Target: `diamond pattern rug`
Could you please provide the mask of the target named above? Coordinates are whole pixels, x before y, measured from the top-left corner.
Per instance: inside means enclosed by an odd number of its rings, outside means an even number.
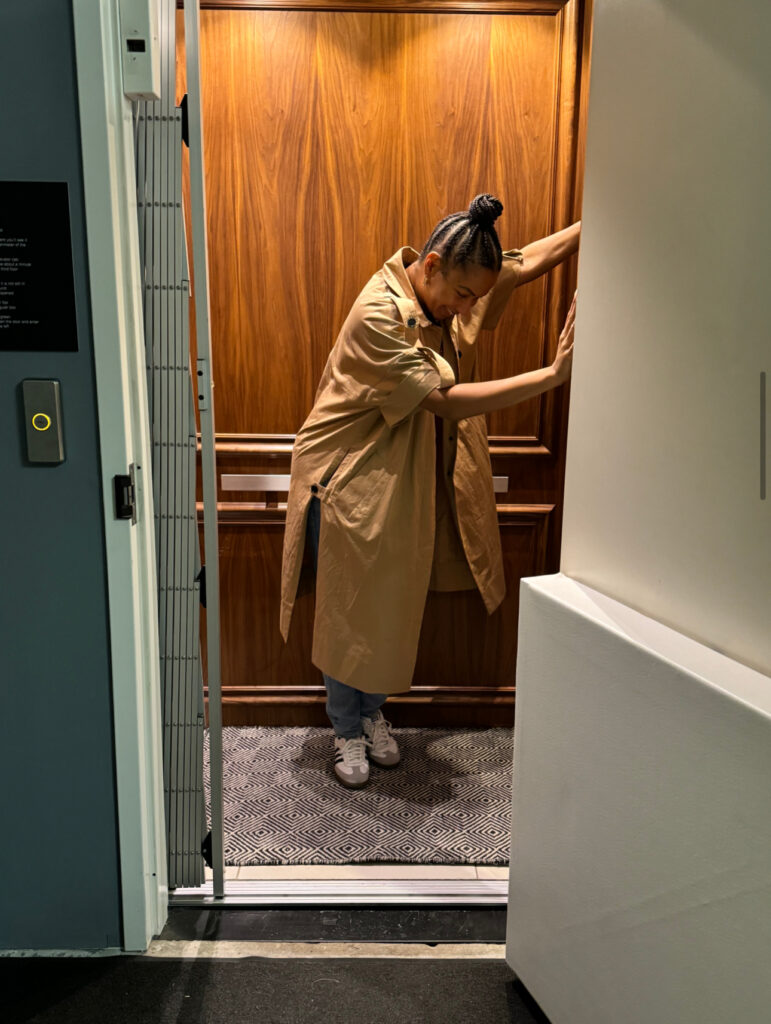
[[[225,859],[227,865],[278,864],[341,864],[367,862],[507,864],[509,855],[513,731],[509,729],[394,729],[402,754],[401,765],[390,770],[372,766],[369,783],[361,790],[346,790],[336,779],[333,769],[333,737],[329,728],[224,727],[223,731],[224,777]],[[204,750],[207,820],[209,816],[208,731]]]

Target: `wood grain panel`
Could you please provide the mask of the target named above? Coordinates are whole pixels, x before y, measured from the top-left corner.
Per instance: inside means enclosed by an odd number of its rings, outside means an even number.
[[[475,193],[490,190],[500,195],[506,208],[499,224],[504,245],[520,245],[551,230],[559,18],[536,16],[350,14],[212,10],[201,13],[201,48],[206,152],[213,344],[218,426],[224,433],[295,433],[307,414],[331,344],[365,280],[405,241],[419,248],[440,216],[464,208]],[[487,338],[481,371],[507,376],[542,364],[544,354],[545,286],[537,282],[524,289],[505,316],[493,347]],[[540,398],[493,417],[493,434],[538,439]]]
[[[320,244],[333,260],[326,272],[315,274],[315,308],[328,314],[314,336],[314,353],[317,359],[317,381],[331,345],[354,300],[368,278],[399,245],[405,225],[400,195],[409,148],[403,123],[404,98],[402,90],[403,43],[406,19],[384,14],[359,15],[318,15],[317,20],[317,81],[316,130],[324,143],[317,171],[319,213],[323,214],[318,227]]]
[[[253,491],[223,491],[220,478],[226,474],[288,474],[291,468],[292,436],[241,435],[217,441],[218,497],[224,515],[233,503],[248,503],[257,500]],[[555,475],[558,469],[558,460],[553,453],[532,448],[519,450],[516,458],[511,458],[511,449],[491,444],[490,451],[494,476],[507,476],[510,490],[498,495],[499,504],[504,505],[537,506],[553,503]],[[197,501],[202,501],[199,464]]]
[[[521,246],[565,224],[554,219],[554,169],[557,148],[556,113],[561,40],[557,18],[517,18],[517,35],[513,37],[508,18],[492,18],[490,59],[491,81],[486,133],[491,150],[489,162],[494,182],[499,182],[505,209],[501,219],[501,239],[504,244]],[[513,298],[493,337],[488,337],[480,352],[480,378],[498,379],[547,365],[550,360],[545,329],[546,280],[541,278],[523,287]],[[542,435],[541,407],[546,399],[540,397],[488,416],[489,434],[513,437]]]
[[[269,10],[291,10],[314,11],[415,13],[420,12],[455,13],[516,13],[557,14],[568,0],[200,0],[200,9]],[[177,0],[177,6],[182,8],[183,0]]]
[[[426,605],[414,680],[415,685],[502,687],[513,686],[515,676],[519,598],[519,581],[522,577],[543,574],[550,506],[520,510],[499,505],[499,516],[507,593],[499,609],[489,617],[477,590],[454,593],[430,593]]]
[[[212,302],[218,481],[223,473],[288,473],[294,434],[310,408],[319,376],[337,331],[365,280],[405,241],[419,248],[438,217],[466,206],[473,193],[490,190],[500,195],[506,208],[499,224],[503,245],[521,245],[575,219],[579,212],[590,29],[581,0],[553,5],[551,16],[373,13],[384,4],[367,5],[367,12],[209,10],[201,18]],[[501,610],[488,618],[476,592],[429,595],[412,691],[389,702],[389,715],[400,724],[510,724],[513,713],[519,579],[558,569],[568,393],[565,389],[490,417],[492,472],[510,479],[499,512],[508,593]],[[223,687],[225,724],[326,724],[320,673],[310,664],[314,582],[308,566],[302,578],[289,646],[278,632],[279,586],[284,514],[272,495],[219,490]],[[480,376],[510,376],[551,360],[576,270],[573,264],[516,294],[496,334],[480,340]]]
[[[223,686],[292,685],[318,685],[321,681],[320,673],[311,665],[311,650],[315,581],[309,566],[302,574],[295,609],[291,644],[284,645],[279,630],[279,602],[284,516],[261,516],[257,510],[245,510],[231,521],[221,514],[219,531],[221,642],[221,675]],[[205,655],[205,612],[202,612],[202,649]]]
[[[247,431],[260,421],[278,432],[296,429],[298,409],[307,407],[316,385],[310,381],[317,371],[308,343],[309,325],[324,319],[313,291],[313,251],[318,232],[315,215],[319,204],[317,170],[321,142],[314,124],[315,16],[280,13],[266,14],[204,12],[201,21],[208,180],[212,318],[218,425],[231,433]]]
[[[388,720],[398,726],[423,727],[511,727],[514,720],[515,688],[480,688],[414,687],[409,694],[389,697],[385,710]],[[325,710],[326,692],[322,686],[311,687],[253,688],[223,687],[223,724],[227,726],[330,726]]]
[[[322,695],[321,673],[311,664],[311,650],[315,579],[307,561],[301,579],[290,641],[285,646],[278,631],[278,590],[280,577],[284,514],[233,503],[220,508],[219,546],[221,590],[223,692],[230,704],[256,705],[278,701],[284,687],[293,692],[291,718],[296,722],[299,707],[307,697]],[[490,707],[490,691],[513,689],[519,577],[542,573],[550,506],[526,508],[503,506],[499,507],[506,577],[515,582],[497,613],[488,617],[478,593],[429,594],[413,684],[424,694],[435,688],[448,700],[467,702],[478,688],[481,705]],[[202,612],[202,644],[205,658],[205,612]],[[297,687],[317,687],[298,697]],[[273,707],[273,718],[282,713]]]

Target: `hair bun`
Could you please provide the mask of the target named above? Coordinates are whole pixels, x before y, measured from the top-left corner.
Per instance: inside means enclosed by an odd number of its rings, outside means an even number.
[[[486,229],[492,228],[495,222],[501,214],[503,210],[503,205],[497,198],[490,194],[485,193],[476,196],[469,205],[468,215],[470,221]]]

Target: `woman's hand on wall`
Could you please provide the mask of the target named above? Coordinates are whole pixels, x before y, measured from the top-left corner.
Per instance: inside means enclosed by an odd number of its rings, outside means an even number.
[[[557,354],[551,366],[528,372],[512,378],[482,382],[463,383],[430,392],[420,404],[421,408],[448,419],[457,420],[506,408],[556,387],[565,382],[569,377],[571,372],[576,299],[575,294],[560,337]]]
[[[576,299],[577,293],[575,293],[560,336],[558,348],[552,367],[557,385],[561,384],[569,379],[572,368]]]

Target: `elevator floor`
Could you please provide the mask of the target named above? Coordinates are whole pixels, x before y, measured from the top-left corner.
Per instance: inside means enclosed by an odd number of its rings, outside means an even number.
[[[235,865],[333,865],[355,863],[503,865],[508,859],[511,840],[512,729],[395,728],[402,757],[399,767],[389,770],[374,767],[366,787],[355,792],[340,785],[333,772],[332,729],[316,727],[227,727],[222,730],[224,837],[225,864]],[[204,785],[209,802],[208,733],[204,736]]]
[[[309,1021],[351,1024],[550,1024],[502,959],[434,959],[409,957],[346,957],[344,953],[339,958],[247,957],[238,959],[125,957],[88,959],[41,958],[0,960],[0,981],[3,991],[3,1019],[6,1024],[159,1024],[228,1024],[258,1021],[262,1024],[305,1024]]]

